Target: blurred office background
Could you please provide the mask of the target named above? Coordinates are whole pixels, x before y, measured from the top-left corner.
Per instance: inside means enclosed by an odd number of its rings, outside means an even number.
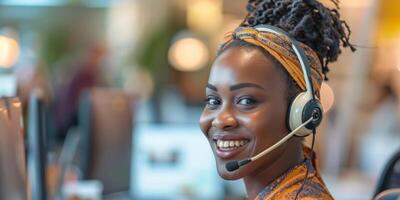
[[[228,182],[220,179],[216,172],[212,153],[197,124],[203,107],[204,92],[210,67],[223,34],[237,26],[245,15],[246,0],[0,0],[0,96],[18,96],[22,104],[24,149],[26,154],[28,196],[44,195],[51,199],[62,196],[69,198],[87,195],[97,199],[99,191],[105,199],[126,199],[129,195],[135,199],[245,199],[244,187],[241,181]],[[343,0],[340,4],[342,17],[349,23],[352,31],[352,41],[359,49],[354,54],[345,49],[337,62],[332,66],[328,82],[323,85],[321,98],[326,111],[324,121],[318,132],[316,149],[322,174],[335,199],[371,199],[385,164],[400,147],[400,81],[400,0]],[[329,1],[323,1],[327,6],[332,6]]]

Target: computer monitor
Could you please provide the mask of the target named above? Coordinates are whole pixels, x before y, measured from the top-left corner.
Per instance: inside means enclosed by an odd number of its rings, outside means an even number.
[[[200,130],[198,124],[182,124],[174,123],[170,124],[138,123],[135,130],[132,168],[132,178],[131,191],[134,199],[204,199],[212,200],[215,199],[222,199],[224,194],[223,187],[223,181],[218,175],[216,170],[215,161],[210,147],[206,139]]]
[[[30,188],[32,196],[32,200],[47,200],[46,183],[46,143],[45,136],[46,138],[45,117],[45,108],[41,94],[39,90],[34,90],[30,97],[28,111],[28,128],[27,132],[28,150],[27,152],[28,156],[28,175],[30,178]]]
[[[25,151],[23,135],[21,103],[17,98],[0,98],[0,199],[8,199],[23,200],[27,199],[27,191],[25,155]]]
[[[0,67],[0,97],[11,97],[16,96],[17,90],[17,80],[15,75],[13,74],[11,70],[6,70]]]
[[[80,101],[79,118],[79,125],[81,134],[81,143],[79,153],[79,158],[80,166],[84,179],[95,180],[100,180],[104,187],[103,192],[105,195],[120,192],[125,192],[129,191],[130,177],[131,150],[133,119],[133,108],[134,98],[122,91],[117,89],[96,88],[83,95]]]

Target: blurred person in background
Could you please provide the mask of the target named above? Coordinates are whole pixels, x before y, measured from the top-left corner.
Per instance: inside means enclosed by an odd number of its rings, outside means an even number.
[[[100,43],[96,43],[88,50],[87,54],[82,61],[81,61],[74,67],[75,71],[73,71],[66,83],[62,85],[57,89],[55,91],[54,113],[54,123],[57,136],[61,139],[65,137],[69,128],[73,126],[77,125],[77,119],[79,100],[82,93],[92,88],[103,84],[104,80],[102,69],[102,65],[107,52],[106,47]]]
[[[228,169],[227,164],[235,160],[244,160],[256,155],[275,144],[293,130],[289,125],[289,111],[292,102],[300,93],[306,90],[306,86],[302,69],[297,56],[292,47],[290,40],[275,33],[261,31],[254,26],[269,25],[282,29],[290,36],[299,42],[310,64],[311,78],[315,96],[319,98],[319,92],[323,79],[327,80],[328,64],[336,61],[341,51],[341,46],[348,47],[355,51],[349,40],[350,30],[346,23],[340,19],[338,11],[338,1],[332,0],[336,8],[332,9],[326,7],[316,0],[250,0],[247,5],[248,14],[239,27],[225,37],[211,70],[206,90],[206,105],[200,119],[200,127],[207,138],[215,155],[218,172],[221,177],[228,180],[244,179],[248,199],[333,199],[319,173],[312,150],[304,145],[302,137],[293,137],[268,154],[233,171]]]

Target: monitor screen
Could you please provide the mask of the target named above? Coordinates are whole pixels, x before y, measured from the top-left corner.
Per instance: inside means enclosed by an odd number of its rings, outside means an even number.
[[[141,124],[139,123],[134,131],[133,145],[132,182],[131,187],[132,195],[137,199],[221,199],[223,194],[223,184],[222,180],[217,173],[214,158],[210,147],[206,139],[199,128],[198,124]]]

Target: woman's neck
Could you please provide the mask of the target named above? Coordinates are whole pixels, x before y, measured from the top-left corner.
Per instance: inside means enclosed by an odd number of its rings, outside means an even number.
[[[244,177],[244,181],[246,189],[247,195],[247,199],[251,200],[255,198],[259,193],[261,191],[268,185],[285,172],[290,168],[303,161],[304,160],[303,151],[303,147],[302,143],[301,138],[293,138],[288,141],[282,155],[272,164],[261,169],[256,171],[248,176]]]

